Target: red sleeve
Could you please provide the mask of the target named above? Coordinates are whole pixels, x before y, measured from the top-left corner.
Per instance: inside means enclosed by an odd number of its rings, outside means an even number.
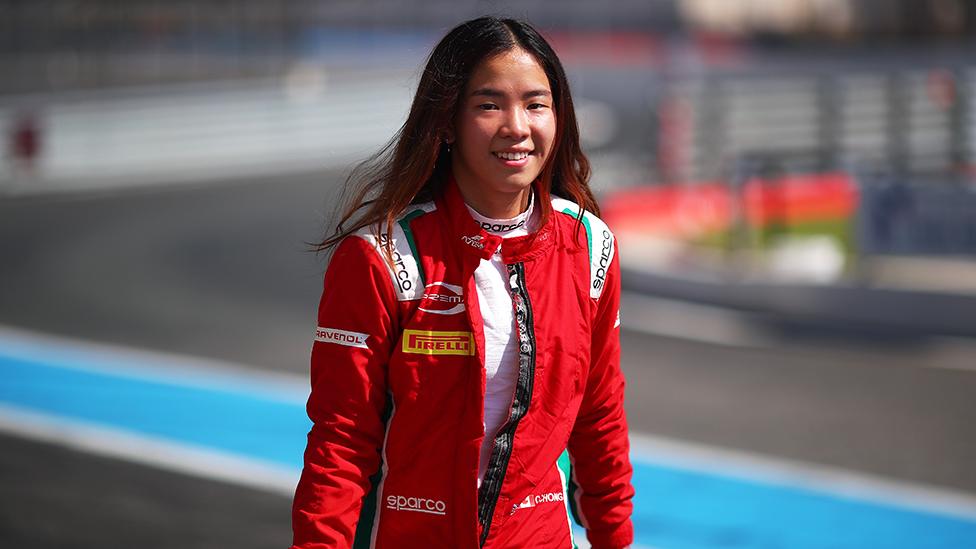
[[[594,549],[619,549],[633,543],[633,528],[631,520],[634,491],[631,483],[632,469],[629,459],[628,427],[624,410],[624,379],[620,369],[619,318],[620,286],[619,254],[615,254],[612,260],[605,287],[599,301],[592,331],[591,363],[582,404],[569,441],[569,450],[575,487],[574,500],[577,513],[587,531],[587,537]]]
[[[383,416],[387,403],[387,366],[396,331],[396,301],[388,271],[371,244],[360,237],[347,237],[337,248],[325,274],[324,289],[318,311],[318,324],[311,354],[311,391],[306,410],[313,423],[304,456],[304,466],[293,504],[293,549],[347,548],[352,545],[364,496],[370,491],[370,478],[378,469],[385,428]]]

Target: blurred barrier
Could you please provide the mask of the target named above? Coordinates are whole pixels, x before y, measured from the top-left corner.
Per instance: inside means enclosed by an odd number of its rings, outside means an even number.
[[[639,188],[609,194],[603,201],[604,215],[617,231],[634,232],[672,238],[702,238],[731,228],[734,218],[740,214],[750,226],[759,229],[776,225],[793,226],[815,221],[848,220],[858,207],[858,189],[852,178],[842,173],[791,175],[773,179],[749,178],[739,191],[723,183],[704,182],[678,186],[658,186]]]
[[[762,75],[713,75],[695,78],[676,78],[662,90],[656,104],[659,120],[656,170],[661,181],[690,181],[720,178],[734,168],[742,157],[766,157],[768,169],[783,171],[820,172],[852,164],[864,169],[887,172],[905,178],[938,174],[970,175],[976,165],[976,72],[971,69],[881,70],[857,67],[858,60],[838,61],[836,66],[822,69],[826,72],[793,77]],[[860,61],[869,65],[873,60],[866,58]]]
[[[976,336],[976,188],[955,185],[890,183],[885,180],[857,179],[841,172],[761,178],[754,177],[722,183],[640,187],[615,191],[604,197],[602,214],[620,238],[624,286],[633,291],[757,313],[759,318],[779,325],[852,333],[924,337],[932,335]]]
[[[19,193],[85,189],[311,171],[342,166],[371,154],[394,133],[406,114],[412,73],[404,70],[366,71],[327,71],[319,67],[300,70],[283,80],[245,81],[19,97],[0,103],[0,128],[10,132],[18,118],[20,105],[41,105],[39,137],[43,147],[30,174],[17,170],[13,158],[5,156],[0,164],[0,190]]]
[[[867,285],[833,285],[801,284],[740,277],[715,278],[644,269],[639,261],[625,263],[622,267],[622,285],[631,291],[752,313],[751,320],[765,323],[772,329],[794,330],[812,333],[838,334],[896,339],[901,341],[938,336],[976,337],[976,296],[905,289],[873,288]]]
[[[899,180],[863,186],[863,206],[859,221],[859,250],[864,254],[937,255],[976,255],[976,187],[932,184],[928,185],[908,184]]]

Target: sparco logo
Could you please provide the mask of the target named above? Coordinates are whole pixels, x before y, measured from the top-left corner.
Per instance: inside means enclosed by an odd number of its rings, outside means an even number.
[[[452,315],[465,311],[465,307],[461,287],[443,282],[434,282],[427,285],[423,296],[423,300],[418,308],[423,311],[430,313],[444,315]]]
[[[325,327],[317,327],[315,340],[320,342],[337,344],[347,346],[361,348],[368,348],[366,342],[368,338],[368,334],[361,333],[342,330]]]
[[[465,235],[461,237],[465,243],[475,248],[480,249],[484,249],[486,245],[482,241],[483,237],[481,235],[469,236]]]
[[[395,241],[392,250],[392,258],[395,274],[395,279],[400,291],[405,292],[413,289],[413,283],[410,279],[410,275],[405,264],[402,256],[395,247]],[[384,233],[380,235],[380,245],[385,247],[390,239],[388,234]]]
[[[598,268],[596,272],[596,278],[593,282],[593,289],[599,289],[604,286],[606,277],[607,269],[609,266],[612,243],[612,236],[609,231],[603,229],[603,240],[598,263]]]
[[[494,232],[505,232],[513,230],[521,227],[525,225],[526,220],[525,219],[513,224],[494,224],[486,222],[478,222],[483,229]]]
[[[410,497],[394,495],[390,495],[386,497],[387,509],[399,511],[407,511],[420,512],[438,515],[446,515],[446,504],[444,501],[418,497]]]

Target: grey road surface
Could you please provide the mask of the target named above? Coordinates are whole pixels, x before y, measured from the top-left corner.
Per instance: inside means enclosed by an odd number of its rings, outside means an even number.
[[[93,456],[62,447],[0,435],[0,484],[4,487],[0,508],[0,543],[5,547],[40,549],[108,549],[134,547],[153,549],[175,548],[196,549],[219,548],[259,549],[288,546],[290,538],[290,498],[204,479],[171,473],[126,462]]]
[[[306,251],[305,242],[318,238],[334,208],[335,190],[342,174],[326,173],[202,186],[76,195],[0,199],[0,323],[58,334],[233,361],[258,369],[304,373],[325,260]],[[631,425],[635,431],[818,463],[976,493],[976,438],[971,435],[976,414],[976,372],[965,366],[975,356],[938,342],[873,342],[782,339],[768,347],[718,345],[653,335],[627,328],[622,335]],[[269,538],[287,544],[288,499],[81,454],[9,437],[0,437],[5,502],[0,503],[0,539],[16,540],[19,547],[206,546],[270,546]],[[625,329],[630,305],[624,304]]]

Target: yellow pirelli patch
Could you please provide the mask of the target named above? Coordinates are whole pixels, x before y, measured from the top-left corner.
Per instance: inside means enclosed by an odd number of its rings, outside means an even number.
[[[403,332],[402,347],[403,353],[408,353],[432,355],[455,355],[474,356],[474,350],[473,334],[469,332],[415,330],[408,329]]]

